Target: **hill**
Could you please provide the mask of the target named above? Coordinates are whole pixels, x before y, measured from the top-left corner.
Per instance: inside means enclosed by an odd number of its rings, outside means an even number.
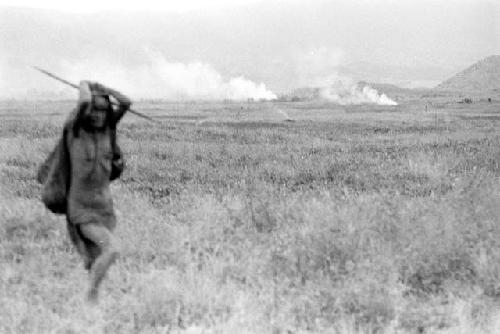
[[[445,81],[440,84],[436,87],[437,90],[448,91],[473,92],[480,92],[500,90],[500,55],[492,55],[476,63]]]
[[[377,90],[381,94],[385,94],[392,97],[413,97],[420,96],[427,93],[432,90],[429,88],[404,88],[393,84],[374,82],[370,82],[360,81],[359,84],[363,86],[367,85]]]
[[[411,89],[425,87],[433,87],[440,83],[445,79],[456,73],[456,70],[449,68],[438,66],[429,66],[419,65],[411,66],[388,64],[373,63],[367,62],[357,62],[339,66],[336,69],[340,76],[348,77],[356,81],[361,81],[374,82],[386,84],[391,84],[403,88]]]
[[[347,85],[334,85],[329,89],[334,91],[336,96],[337,95],[344,98],[348,96],[350,101],[361,96],[367,96],[363,89],[365,87],[373,88],[376,92],[376,96],[380,96],[384,94],[391,99],[395,99],[400,101],[409,99],[418,98],[425,94],[432,92],[432,89],[422,88],[417,89],[403,88],[396,85],[385,83],[381,83],[362,81],[358,81],[356,84],[351,86]],[[287,94],[281,96],[281,100],[286,100],[309,101],[313,100],[324,99],[325,87],[302,87],[291,91]],[[360,103],[366,103],[366,101],[362,102],[357,101]],[[378,101],[372,101],[375,103]]]

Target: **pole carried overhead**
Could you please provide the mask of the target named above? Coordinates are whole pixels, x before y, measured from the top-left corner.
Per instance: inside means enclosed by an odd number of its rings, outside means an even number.
[[[77,89],[79,89],[79,87],[75,84],[61,78],[47,71],[36,66],[31,66],[35,69],[40,72],[45,74],[50,77],[65,84]],[[160,122],[148,116],[134,110],[130,109],[129,110],[130,112],[138,116],[148,120],[156,123],[160,123]],[[112,101],[110,102],[114,105],[116,105],[116,103]]]

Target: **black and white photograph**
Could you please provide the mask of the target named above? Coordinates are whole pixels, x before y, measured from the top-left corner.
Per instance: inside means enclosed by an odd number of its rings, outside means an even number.
[[[491,0],[126,0],[118,1],[0,0],[0,334],[500,334],[500,1]]]

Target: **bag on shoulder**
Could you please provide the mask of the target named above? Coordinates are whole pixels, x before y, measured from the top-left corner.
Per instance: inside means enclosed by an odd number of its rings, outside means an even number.
[[[37,174],[37,181],[43,185],[41,200],[50,211],[56,214],[65,214],[67,210],[67,192],[69,185],[70,161],[65,142],[66,137],[64,132],[62,137],[53,150],[39,168]]]

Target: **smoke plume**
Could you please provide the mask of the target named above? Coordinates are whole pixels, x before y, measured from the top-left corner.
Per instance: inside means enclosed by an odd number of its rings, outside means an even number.
[[[243,77],[237,77],[226,79],[209,64],[198,62],[189,63],[169,62],[161,53],[148,51],[145,57],[145,63],[134,66],[124,66],[107,61],[100,60],[75,62],[63,62],[63,73],[68,77],[95,80],[122,90],[133,97],[142,98],[187,99],[219,100],[223,99],[238,100],[245,100],[249,98],[269,100],[276,99],[276,95],[265,87],[263,83],[257,84]]]
[[[340,75],[337,70],[347,56],[343,50],[338,48],[323,47],[313,48],[306,52],[302,52],[297,58],[296,65],[299,81],[303,87],[315,87],[309,90],[305,89],[305,95],[313,94],[307,98],[318,98],[327,100],[342,105],[372,104],[383,105],[396,105],[398,104],[384,94],[380,94],[373,88],[365,84],[356,83],[352,78]]]
[[[248,99],[263,100],[269,100],[276,99],[276,95],[262,83],[258,84],[241,76],[229,78],[225,78],[209,64],[201,62],[194,62],[188,63],[168,61],[161,53],[147,50],[143,53],[141,58],[132,62],[128,59],[114,59],[108,55],[99,54],[94,57],[88,57],[77,59],[64,58],[53,62],[47,66],[37,63],[35,64],[67,80],[76,84],[81,80],[97,81],[121,91],[128,95],[133,99],[208,100],[244,100]],[[0,59],[0,98],[33,99],[71,99],[77,96],[76,90],[33,70],[29,63],[14,63],[15,66],[6,65],[4,61]]]
[[[375,104],[378,105],[397,105],[397,102],[391,99],[384,94],[379,94],[377,90],[367,85],[356,83],[358,84],[347,83],[343,81],[337,81],[336,83],[322,88],[320,90],[320,97],[338,104],[343,105]]]

